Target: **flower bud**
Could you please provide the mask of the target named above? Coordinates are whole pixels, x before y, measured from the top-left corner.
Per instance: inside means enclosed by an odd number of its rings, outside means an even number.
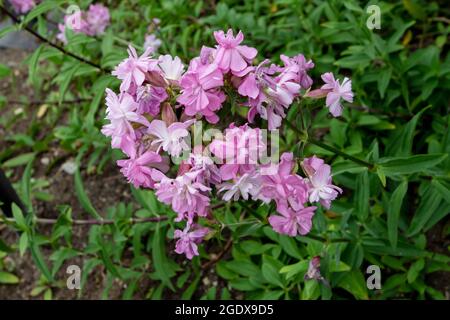
[[[162,104],[161,113],[161,117],[164,122],[169,126],[173,123],[178,121],[177,117],[172,107],[169,103],[166,102]]]

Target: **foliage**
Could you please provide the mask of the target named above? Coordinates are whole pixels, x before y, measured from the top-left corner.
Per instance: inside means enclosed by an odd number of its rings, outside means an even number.
[[[22,178],[15,185],[30,212],[26,214],[15,208],[14,219],[3,221],[21,234],[18,242],[9,246],[23,254],[27,249],[43,276],[34,293],[51,298],[51,288],[60,286],[57,275],[62,266],[76,257],[83,257],[83,288],[94,269],[102,267],[108,277],[103,296],[107,297],[114,278],[128,285],[122,294],[124,299],[133,297],[141,280],[150,278],[153,284],[145,297],[153,299],[175,296],[187,299],[194,297],[204,299],[243,297],[247,299],[384,299],[405,297],[443,299],[444,295],[427,281],[430,274],[449,270],[448,247],[437,252],[430,244],[429,232],[440,232],[444,238],[449,235],[448,214],[450,210],[450,138],[449,94],[450,82],[449,25],[444,1],[422,4],[418,1],[377,2],[381,9],[381,30],[370,30],[365,26],[368,15],[362,1],[308,1],[282,0],[199,2],[142,1],[107,1],[112,21],[105,34],[94,38],[83,34],[68,34],[66,50],[98,66],[86,64],[43,42],[25,61],[36,96],[51,102],[36,108],[26,107],[23,114],[0,118],[0,123],[5,129],[8,147],[0,152],[0,163],[9,175],[23,167]],[[292,238],[274,233],[266,222],[273,207],[230,203],[213,210],[222,227],[215,230],[209,252],[216,252],[217,261],[203,251],[190,263],[172,255],[174,241],[168,248],[166,239],[173,239],[174,224],[169,220],[141,222],[160,216],[174,217],[174,213],[156,200],[152,192],[131,188],[134,202],[124,203],[119,199],[104,212],[97,211],[95,197],[89,197],[84,180],[87,176],[99,174],[122,155],[110,149],[108,140],[99,131],[104,121],[103,94],[106,87],[118,87],[118,80],[110,75],[110,69],[126,57],[126,43],[142,44],[152,18],[159,18],[162,24],[155,32],[162,41],[160,52],[167,52],[186,61],[196,56],[202,44],[212,45],[211,32],[220,29],[244,30],[249,45],[259,48],[260,57],[302,53],[316,63],[315,78],[329,69],[352,77],[356,100],[352,108],[345,108],[342,118],[330,118],[324,108],[308,107],[312,114],[300,114],[293,108],[287,117],[302,131],[284,128],[281,146],[299,156],[319,155],[332,164],[334,183],[344,189],[344,194],[328,209],[315,214],[312,233]],[[51,233],[40,232],[36,207],[39,203],[53,200],[48,191],[49,181],[44,177],[34,178],[39,165],[33,160],[56,145],[75,160],[74,195],[88,218],[112,222],[92,224],[82,247],[73,244],[74,231],[80,218],[68,204],[61,203]],[[55,42],[55,33],[45,15],[51,11],[62,18],[59,8],[68,7],[69,0],[45,0],[22,18],[26,25]],[[367,290],[365,268],[373,263],[382,269],[382,290]],[[321,255],[321,273],[330,284],[304,278],[310,258]],[[2,264],[10,247],[0,241],[0,283],[18,281]],[[223,285],[204,288],[201,281],[212,267]],[[15,133],[8,130],[19,116],[32,119],[26,131]],[[342,153],[335,153],[307,142],[318,137]],[[369,167],[345,158],[342,152],[367,162]],[[10,77],[12,70],[0,65],[0,77]],[[57,159],[44,169],[49,172],[62,161]],[[7,98],[0,95],[0,106],[8,106]],[[304,127],[303,121],[312,117],[315,121]],[[85,9],[91,1],[80,1],[80,6]]]

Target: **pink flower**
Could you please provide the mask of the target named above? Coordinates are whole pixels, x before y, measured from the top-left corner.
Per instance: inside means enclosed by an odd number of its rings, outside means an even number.
[[[22,14],[26,13],[32,9],[36,6],[36,1],[32,0],[9,0],[15,11]]]
[[[224,31],[218,31],[214,32],[214,36],[218,44],[215,58],[215,62],[223,72],[227,73],[230,69],[233,72],[239,72],[246,68],[257,55],[257,49],[246,46],[239,45],[245,38],[240,30],[236,37],[233,36],[233,32],[230,28],[225,36]]]
[[[195,215],[206,216],[207,212],[206,210],[210,203],[210,199],[206,194],[212,189],[196,181],[197,172],[188,172],[174,179],[170,179],[160,172],[153,170],[152,177],[154,180],[159,182],[155,184],[156,195],[161,202],[171,205],[173,210],[178,213],[177,221],[187,218],[191,223]]]
[[[265,60],[253,70],[252,66],[237,74],[237,76],[246,76],[239,85],[238,91],[241,95],[248,96],[250,109],[248,115],[249,122],[253,122],[255,115],[258,114],[264,119],[268,121],[268,126],[269,130],[273,130],[281,126],[282,119],[286,116],[285,111],[292,103],[294,99],[299,93],[301,87],[298,81],[298,74],[299,66],[292,63],[283,68],[275,65],[267,66],[269,61]]]
[[[219,188],[218,191],[219,192],[227,191],[223,194],[222,199],[225,201],[229,201],[232,199],[235,201],[239,200],[240,197],[244,199],[244,200],[248,200],[250,196],[254,197],[258,194],[261,183],[261,177],[257,174],[253,173],[246,173],[239,177],[238,177],[230,182],[225,182],[217,186]]]
[[[197,114],[203,115],[209,123],[217,123],[219,119],[215,112],[221,108],[221,104],[225,101],[225,95],[219,90],[219,87],[223,86],[223,78],[222,74],[215,64],[202,66],[198,63],[192,62],[189,70],[181,79],[182,94],[178,97],[177,101],[181,104],[185,106],[185,113],[189,116],[194,116]]]
[[[125,92],[118,97],[112,90],[106,89],[107,96],[106,97],[107,113],[106,117],[111,123],[103,127],[102,132],[105,136],[120,137],[128,134],[134,141],[135,137],[135,131],[132,125],[133,122],[148,125],[148,121],[143,117],[137,114],[136,111],[138,105],[134,100],[132,96]]]
[[[187,258],[191,260],[195,256],[199,255],[197,246],[209,232],[209,228],[198,227],[194,225],[187,224],[183,231],[179,230],[175,230],[174,235],[174,239],[180,239],[176,243],[176,247],[175,252],[179,254],[185,254]]]
[[[329,209],[331,204],[332,200],[336,199],[339,193],[342,193],[342,189],[332,184],[331,171],[331,167],[328,165],[323,163],[323,160],[313,157],[314,158],[305,159],[303,167],[306,172],[308,176],[309,196],[309,202],[320,202],[325,208]]]
[[[110,16],[108,8],[107,8],[101,4],[91,4],[86,14],[86,19],[88,26],[87,34],[92,36],[96,35],[100,35],[104,33],[105,29],[110,23]]]
[[[258,128],[250,128],[247,124],[239,127],[236,127],[233,122],[225,132],[225,140],[216,139],[209,145],[209,149],[223,164],[220,169],[222,180],[227,180],[236,178],[238,174],[242,175],[254,171],[259,159],[260,159],[266,150],[266,146],[264,142],[261,130]]]
[[[154,182],[151,176],[152,172],[152,167],[156,167],[161,170],[167,171],[169,168],[163,161],[162,157],[158,154],[152,151],[145,151],[142,155],[138,156],[136,150],[134,146],[128,149],[130,159],[118,160],[117,163],[121,170],[120,170],[127,179],[129,183],[132,183],[136,188],[141,187],[149,188],[153,188]]]
[[[342,115],[342,110],[341,99],[346,101],[352,103],[354,94],[353,95],[352,89],[351,80],[345,77],[341,85],[338,80],[335,80],[334,76],[331,72],[327,72],[321,76],[325,84],[320,88],[324,90],[329,90],[326,99],[326,105],[329,109],[331,114],[335,117]]]
[[[163,55],[165,56],[160,56],[158,60],[160,69],[161,69],[164,76],[167,80],[176,82],[179,81],[182,75],[184,70],[184,66],[179,57],[177,56],[173,58],[172,56],[168,55]]]
[[[160,87],[153,86],[146,84],[137,88],[136,97],[137,95],[137,101],[139,105],[137,111],[138,114],[143,114],[147,113],[153,116],[157,116],[160,112],[160,107],[161,103],[167,99],[168,95],[165,89]]]
[[[145,39],[143,47],[145,48],[143,49],[147,51],[151,54],[154,53],[158,50],[162,43],[161,40],[157,38],[154,34],[150,34],[145,36]]]
[[[222,181],[219,169],[214,162],[209,156],[204,155],[200,152],[196,152],[194,148],[194,153],[191,153],[188,159],[185,163],[189,166],[190,170],[198,173],[196,180],[197,181],[207,186],[211,184],[217,185]]]
[[[274,199],[278,207],[290,205],[295,210],[301,209],[308,200],[308,188],[303,178],[293,173],[293,171],[295,164],[292,153],[283,153],[279,164],[274,169],[272,164],[261,169],[262,179],[262,184],[260,193],[260,197],[263,201],[268,202]]]
[[[284,63],[286,68],[294,66],[293,72],[296,74],[295,81],[297,83],[304,89],[310,88],[313,82],[311,77],[306,73],[315,66],[312,60],[307,61],[302,53],[298,55],[291,58],[287,56],[283,55],[279,56]]]
[[[317,208],[313,206],[300,209],[301,210],[296,211],[286,206],[280,206],[276,210],[282,215],[273,215],[268,218],[269,222],[275,231],[281,234],[285,234],[293,237],[299,235],[297,234],[303,235],[308,234],[312,227],[312,218],[314,215],[314,210]]]
[[[189,142],[189,131],[187,130],[195,121],[195,119],[184,122],[185,123],[177,122],[173,123],[167,127],[167,125],[163,120],[154,119],[150,124],[148,128],[148,133],[156,137],[151,143],[158,148],[157,153],[161,148],[165,151],[169,153],[170,156],[179,157],[181,153],[190,149],[190,147],[187,142]]]
[[[149,58],[150,50],[147,49],[139,58],[136,51],[130,44],[128,51],[129,57],[119,64],[111,74],[117,76],[122,82],[120,88],[121,91],[135,90],[138,86],[142,85],[146,77],[146,73],[151,70],[155,68],[157,64],[157,60]]]

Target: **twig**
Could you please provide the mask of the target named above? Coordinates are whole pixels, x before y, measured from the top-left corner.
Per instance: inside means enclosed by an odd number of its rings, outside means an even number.
[[[56,101],[50,101],[40,100],[29,101],[27,102],[25,101],[11,100],[6,101],[11,104],[30,105],[37,105],[46,104],[51,105],[64,104],[68,104],[84,102],[90,101],[91,99],[84,98],[80,98],[80,99],[69,100],[65,100],[60,102]]]
[[[38,33],[28,26],[25,26],[22,28],[41,41],[60,51],[64,54],[71,57],[76,59],[84,63],[92,66],[96,68],[105,73],[109,73],[108,69],[105,69],[96,63],[93,62],[68,51],[62,47],[54,43]],[[8,16],[12,19],[15,24],[20,24],[20,20],[12,13],[3,6],[5,5],[0,5],[1,10]]]
[[[231,247],[232,245],[232,238],[230,238],[225,245],[223,249],[217,256],[205,263],[201,266],[201,269],[205,270],[207,269],[219,261]]]
[[[89,219],[85,220],[77,219],[71,220],[73,225],[108,225],[116,223],[114,220],[110,219],[98,220],[100,219]],[[139,218],[130,218],[128,221],[132,224],[151,222],[158,222],[167,220],[169,218],[166,216],[157,216],[159,217]],[[57,223],[58,219],[44,218],[35,218],[34,221],[39,224],[51,225]],[[6,218],[5,220],[9,222],[14,223],[16,219],[12,218]]]
[[[323,149],[330,151],[354,162],[362,165],[367,167],[371,170],[374,166],[375,165],[371,163],[366,161],[352,156],[334,147],[321,142],[312,138],[308,137],[307,139],[307,143],[310,143],[320,147]],[[292,129],[297,133],[301,135],[305,134],[302,132],[291,123],[288,119],[284,119],[284,120],[288,125],[288,126]]]

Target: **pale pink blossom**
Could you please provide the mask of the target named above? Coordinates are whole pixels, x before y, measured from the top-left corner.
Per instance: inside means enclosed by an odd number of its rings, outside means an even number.
[[[160,56],[158,60],[159,62],[158,64],[164,76],[167,80],[176,82],[180,80],[184,70],[184,66],[179,57],[175,55],[174,59],[171,55],[162,55],[164,56]]]
[[[223,183],[218,185],[218,193],[224,192],[222,200],[226,201],[230,201],[232,198],[235,202],[241,198],[247,200],[251,197],[255,197],[258,193],[260,188],[261,182],[261,178],[258,174],[252,173],[246,173],[234,179]]]
[[[184,112],[189,116],[194,116],[198,114],[204,116],[207,121],[211,123],[217,123],[219,119],[215,112],[219,110],[225,100],[225,95],[219,89],[223,84],[223,78],[222,74],[215,64],[207,65],[201,65],[197,63],[191,63],[190,69],[181,79],[182,94],[178,97],[177,101],[181,104],[185,106]]]
[[[37,1],[33,0],[9,0],[15,11],[22,14],[26,13],[32,9],[36,6]]]
[[[120,87],[120,91],[126,91],[130,89],[135,90],[144,83],[146,76],[147,72],[154,69],[159,61],[149,58],[150,50],[146,50],[139,58],[136,51],[130,44],[128,51],[129,57],[120,63],[111,74],[122,80]]]
[[[329,165],[325,164],[320,161],[322,159],[312,158],[305,160],[303,167],[309,177],[307,181],[308,185],[309,201],[312,202],[320,202],[326,209],[330,208],[331,202],[333,200],[335,200],[339,193],[342,193],[342,189],[332,184],[331,169]]]
[[[316,207],[312,206],[300,209],[301,210],[296,211],[291,208],[287,206],[280,206],[276,209],[281,215],[271,215],[268,220],[271,225],[276,232],[294,237],[295,236],[308,234],[312,227],[312,220]]]
[[[160,109],[161,103],[165,101],[169,97],[165,89],[165,88],[153,86],[146,84],[138,87],[136,93],[136,100],[139,105],[136,113],[143,114],[147,113],[152,116],[156,116],[160,113]]]
[[[351,103],[353,102],[353,96],[351,80],[345,77],[341,85],[339,81],[340,80],[336,80],[331,72],[327,72],[321,76],[325,84],[320,88],[323,90],[327,90],[326,105],[329,109],[331,114],[335,117],[341,116],[342,112],[342,108],[341,99]]]
[[[208,228],[201,227],[194,225],[187,224],[183,231],[179,230],[174,230],[174,238],[179,239],[176,243],[176,247],[175,252],[179,254],[185,254],[186,257],[191,260],[195,256],[199,256],[198,249],[198,245],[209,232]]]
[[[169,169],[167,165],[163,163],[163,158],[158,154],[152,151],[147,151],[140,155],[137,155],[136,149],[133,147],[129,153],[130,158],[117,161],[118,166],[122,168],[120,170],[127,179],[129,183],[132,183],[136,188],[141,187],[149,188],[153,188],[154,182],[151,176],[153,168],[156,167],[161,170],[167,171]]]
[[[88,25],[87,30],[87,34],[92,36],[97,35],[103,34],[106,28],[110,22],[110,16],[108,8],[100,4],[91,4],[86,14],[86,21]]]
[[[206,216],[208,207],[210,202],[210,198],[207,194],[210,192],[210,188],[196,181],[197,172],[188,172],[173,179],[167,177],[159,171],[154,170],[152,173],[152,178],[159,183],[155,184],[156,195],[161,202],[171,205],[173,210],[178,213],[177,221],[187,218],[191,223],[195,215],[202,216]]]
[[[257,55],[257,49],[239,44],[245,39],[241,31],[234,38],[232,29],[229,29],[226,35],[223,31],[218,31],[214,32],[214,36],[218,44],[215,58],[215,62],[223,72],[227,72],[230,70],[233,72],[239,72],[246,68]]]
[[[161,40],[156,37],[157,36],[153,34],[149,34],[145,36],[144,44],[143,46],[145,51],[147,51],[151,54],[156,52],[158,50],[162,43]]]
[[[308,188],[306,183],[303,178],[293,172],[295,164],[292,153],[283,153],[279,165],[268,165],[276,168],[263,168],[262,173],[262,184],[259,197],[266,202],[273,200],[276,202],[278,207],[283,206],[291,206],[294,210],[298,210],[304,206],[308,199]]]
[[[179,157],[182,152],[190,150],[189,139],[190,135],[188,129],[195,121],[195,119],[184,122],[175,122],[168,126],[165,122],[161,120],[155,119],[150,124],[148,128],[148,133],[156,137],[152,142],[152,145],[157,147],[158,153],[161,148],[165,151],[170,155],[175,157]]]
[[[143,125],[148,125],[148,121],[136,112],[138,105],[134,100],[132,96],[125,92],[118,96],[110,89],[106,89],[106,103],[107,107],[106,114],[106,119],[110,120],[110,124],[105,125],[101,132],[107,136],[117,137],[121,137],[128,134],[134,141],[135,137],[135,131],[131,123],[139,123]]]

